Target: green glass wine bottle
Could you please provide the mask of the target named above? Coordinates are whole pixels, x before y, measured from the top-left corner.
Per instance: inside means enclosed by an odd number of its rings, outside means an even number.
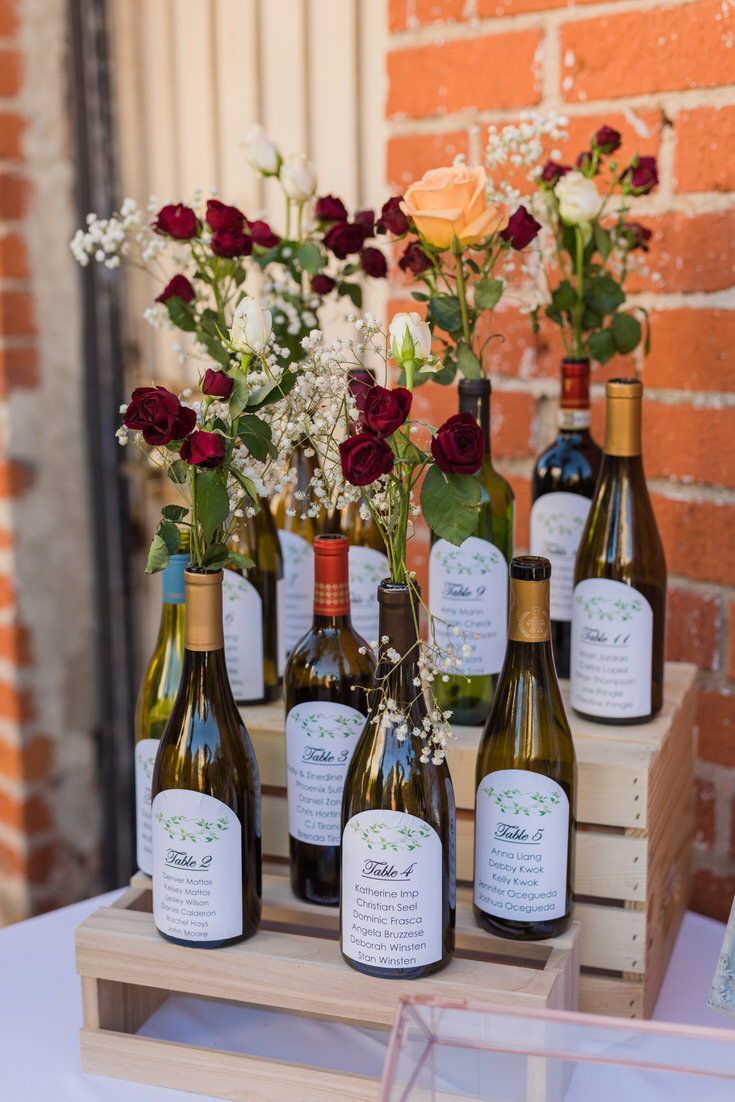
[[[344,782],[351,757],[366,721],[368,694],[374,675],[374,660],[365,643],[351,625],[348,571],[349,541],[342,535],[321,535],[314,542],[314,588],[313,623],[310,631],[299,640],[287,664],[285,679],[287,783],[291,881],[295,895],[314,904],[336,905],[339,901],[340,871],[341,812]]]
[[[340,918],[342,955],[348,964],[359,971],[376,977],[414,979],[444,968],[453,955],[456,899],[455,853],[456,849],[454,792],[447,762],[421,761],[423,742],[413,731],[422,728],[427,712],[422,690],[415,685],[418,675],[418,613],[406,585],[385,581],[379,585],[380,637],[388,637],[375,677],[398,712],[379,711],[380,694],[375,694],[368,719],[353,756],[345,783],[342,812],[342,877]],[[392,647],[402,658],[397,664],[386,653]]]
[[[232,567],[225,570],[223,588],[225,645],[228,674],[235,699],[241,704],[275,700],[280,693],[285,665],[285,645],[283,575],[283,562],[276,527],[267,501],[262,500],[260,510],[254,516],[240,518],[229,542],[231,549],[249,557],[256,564],[245,572]]]
[[[542,557],[526,556],[513,559],[510,568],[510,611],[508,644],[506,657],[479,746],[476,769],[474,907],[477,923],[492,933],[518,940],[548,938],[565,931],[571,919],[574,872],[576,773],[575,751],[555,672],[550,635],[549,598],[550,563]]]
[[[261,800],[258,767],[250,739],[234,700],[227,675],[222,620],[222,572],[186,570],[186,616],[184,661],[178,693],[157,754],[152,784],[153,899],[154,922],[160,933],[170,941],[192,947],[215,948],[249,938],[259,926],[261,910]]]
[[[435,619],[436,641],[444,649],[452,646],[461,665],[445,670],[449,680],[435,683],[436,697],[443,709],[452,711],[452,724],[463,725],[481,724],[486,719],[505,653],[507,633],[508,567],[513,552],[514,522],[514,493],[509,483],[493,466],[490,447],[490,381],[484,378],[475,380],[461,379],[459,385],[459,412],[472,414],[482,427],[485,441],[485,455],[478,477],[487,493],[487,501],[480,507],[476,530],[459,548],[442,539],[432,539],[429,569],[429,609]]]
[[[303,445],[294,450],[290,465],[294,473],[293,480],[272,501],[272,512],[277,529],[283,561],[284,581],[283,589],[284,601],[283,615],[285,638],[285,651],[287,659],[297,643],[310,628],[312,623],[314,588],[314,568],[313,543],[319,531],[318,519],[309,514],[309,488],[317,466],[316,457],[312,449],[309,455]]]
[[[667,571],[664,552],[645,478],[641,453],[642,384],[636,379],[614,379],[606,383],[606,425],[603,463],[576,560],[571,643],[571,703],[576,712],[601,723],[618,724],[641,723],[651,718],[662,708],[663,694]]]

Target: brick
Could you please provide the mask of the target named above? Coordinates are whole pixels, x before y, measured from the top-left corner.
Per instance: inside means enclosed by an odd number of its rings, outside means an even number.
[[[543,11],[556,8],[569,8],[573,9],[590,3],[599,3],[599,0],[477,0],[477,15],[481,18],[490,18],[516,15],[521,13]]]
[[[0,460],[0,499],[20,496],[33,483],[33,473],[27,464],[10,460]]]
[[[449,133],[393,137],[388,141],[387,156],[387,175],[391,188],[398,192],[403,192],[413,182],[421,177],[427,170],[452,164],[458,154],[467,154],[469,147],[467,132],[456,131]]]
[[[26,291],[0,291],[0,334],[4,336],[32,336],[35,332],[34,307],[33,295]]]
[[[0,347],[0,399],[16,388],[29,389],[38,385],[40,377],[38,350],[34,347],[18,348],[6,348]]]
[[[3,47],[0,51],[0,97],[9,98],[17,94],[21,87],[23,71],[23,61],[21,53],[17,50]]]
[[[494,390],[491,400],[491,444],[493,456],[499,458],[515,458],[530,457],[533,453],[533,428],[535,409],[535,400],[532,395],[520,392]]]
[[[28,783],[43,781],[50,775],[53,762],[53,744],[46,736],[37,735],[19,745],[15,745],[0,737],[0,774],[12,780]]]
[[[390,31],[394,32],[412,28],[421,25],[461,20],[463,16],[465,7],[465,0],[389,0],[388,18]]]
[[[691,390],[716,391],[735,389],[735,379],[732,366],[732,350],[735,345],[735,311],[713,309],[675,309],[651,312],[651,352],[644,362],[643,377],[646,386]]]
[[[643,217],[642,221],[654,231],[649,258],[646,262],[647,272],[633,272],[627,285],[628,291],[653,290],[668,292],[695,292],[714,291],[728,288],[735,283],[735,209],[690,216],[680,212],[668,214],[660,218]],[[660,278],[652,279],[653,273],[659,273]]]
[[[405,49],[390,52],[387,59],[389,87],[387,113],[389,117],[405,116],[415,118],[436,114],[473,109],[493,109],[536,104],[540,99],[539,82],[535,60],[541,41],[540,33],[536,29]]]
[[[515,496],[515,521],[514,554],[528,550],[530,542],[529,522],[531,503],[531,485],[528,477],[502,470],[502,463],[500,469],[511,485]]]
[[[643,422],[645,467],[648,477],[665,477],[735,488],[735,408],[720,408],[698,407],[686,404],[665,404],[649,398],[646,403]]]
[[[0,609],[6,608],[14,606],[15,600],[15,594],[13,584],[11,579],[4,576],[0,576]]]
[[[727,921],[735,891],[735,875],[720,875],[709,869],[699,869],[694,872],[690,901],[690,905],[692,909],[711,918],[723,922]]]
[[[27,858],[24,851],[0,839],[0,870],[1,878],[12,876],[20,876],[25,877],[27,873]]]
[[[0,171],[0,220],[10,220],[19,219],[23,217],[27,209],[30,190],[30,185],[27,179],[12,173]]]
[[[728,585],[735,585],[735,559],[725,551],[735,544],[735,506],[697,498],[678,499],[654,492],[652,499],[667,558],[668,569],[670,574]]]
[[[728,646],[726,664],[726,673],[729,678],[735,680],[735,601],[729,605],[728,614],[727,634]]]
[[[26,835],[36,834],[48,831],[52,824],[52,816],[47,802],[41,796],[34,796],[27,799],[20,799],[0,790],[0,823],[17,830]]]
[[[722,628],[722,606],[718,596],[680,588],[671,588],[668,593],[667,610],[666,655],[669,660],[691,662],[702,668],[717,670],[720,664],[720,648]]]
[[[28,258],[25,240],[20,233],[8,233],[0,238],[0,279],[21,279],[29,276]]]
[[[613,112],[607,112],[603,115],[588,115],[571,117],[566,128],[569,136],[562,142],[557,143],[562,163],[574,163],[578,154],[589,148],[592,136],[604,124],[610,125],[620,132],[622,141],[621,147],[612,158],[619,164],[627,163],[634,154],[657,156],[659,152],[663,120],[661,112],[630,109],[625,115]]]
[[[561,76],[572,76],[572,87],[563,87],[565,99],[577,101],[731,84],[733,80],[733,52],[730,47],[735,30],[735,14],[724,8],[720,0],[699,0],[695,2],[675,7],[664,6],[600,17],[562,25],[560,38]],[[567,57],[574,58],[571,65],[564,64]]]
[[[710,850],[714,847],[715,835],[716,787],[711,781],[695,778],[695,819],[694,842],[695,847],[701,850]]]
[[[16,159],[21,158],[23,150],[22,144],[23,136],[26,126],[26,120],[21,116],[15,113],[1,112],[0,117],[0,158]]]
[[[30,632],[27,627],[18,624],[0,625],[0,658],[10,662],[19,667],[27,666],[33,663],[33,655]]]
[[[0,37],[12,37],[19,31],[20,24],[19,0],[0,0]]]
[[[34,716],[34,707],[31,691],[19,688],[15,685],[0,681],[0,717],[18,723],[22,723],[32,720]]]
[[[698,756],[703,760],[729,767],[735,767],[735,691],[728,689],[706,689],[699,692],[695,725],[695,733],[698,739]]]
[[[681,111],[675,116],[674,128],[676,143],[674,170],[675,190],[680,191],[700,192],[705,191],[730,191],[735,189],[735,106],[719,105]]]

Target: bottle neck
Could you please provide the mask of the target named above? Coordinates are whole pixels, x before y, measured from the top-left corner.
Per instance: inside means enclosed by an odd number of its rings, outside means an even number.
[[[642,444],[642,404],[640,398],[618,397],[608,396],[606,406],[605,442],[604,447],[605,456],[610,457],[641,460]]]
[[[188,554],[175,554],[170,557],[169,562],[162,573],[162,606],[159,633],[159,638],[170,638],[179,631],[184,622],[185,614],[185,572],[189,559]]]
[[[317,538],[314,547],[314,605],[313,630],[336,629],[350,625],[349,563],[348,557],[349,543],[345,537],[332,538],[325,536]]]
[[[484,457],[489,460],[491,454],[490,441],[490,392],[489,387],[481,394],[463,389],[460,382],[459,393],[459,413],[470,413],[481,427],[484,439]]]
[[[589,395],[590,367],[589,360],[565,358],[561,365],[561,383],[558,419],[560,432],[576,433],[588,430],[590,425],[590,400]]]
[[[222,572],[196,572],[187,570],[185,575],[186,601],[185,651],[195,653],[224,653],[222,593]]]
[[[550,580],[531,581],[510,577],[508,636],[506,663],[508,669],[534,669],[541,672],[546,666],[554,670],[550,633]]]
[[[400,706],[414,701],[421,690],[413,683],[419,676],[418,660],[419,656],[418,634],[419,616],[418,603],[412,600],[407,586],[379,587],[379,621],[380,659],[376,676],[383,684],[386,695]],[[388,651],[393,651],[400,655],[401,661],[397,662],[394,656],[389,656]]]

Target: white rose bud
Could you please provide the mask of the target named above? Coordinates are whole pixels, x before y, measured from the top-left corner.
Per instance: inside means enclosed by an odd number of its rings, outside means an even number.
[[[601,198],[593,180],[576,171],[572,171],[561,177],[556,185],[555,193],[559,202],[559,210],[562,220],[566,223],[572,225],[591,222],[599,212],[601,204]]]
[[[314,168],[310,161],[302,153],[291,157],[284,163],[281,169],[280,177],[284,190],[289,198],[299,203],[303,203],[312,197],[316,189],[316,176]]]
[[[276,145],[268,138],[260,125],[255,124],[246,131],[243,140],[246,158],[249,164],[265,175],[277,175],[282,159],[280,153]]]
[[[430,326],[415,312],[403,312],[395,315],[389,326],[389,333],[391,340],[391,353],[396,362],[401,365],[406,360],[416,362],[429,359],[431,355],[432,336]]]
[[[263,307],[252,297],[246,296],[240,302],[235,311],[232,325],[230,329],[230,339],[234,347],[242,352],[251,353],[261,351],[270,339],[272,328],[272,319],[271,312]]]

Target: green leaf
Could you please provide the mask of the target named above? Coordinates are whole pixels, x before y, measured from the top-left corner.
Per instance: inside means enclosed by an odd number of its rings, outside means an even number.
[[[461,342],[457,347],[456,352],[456,356],[458,367],[466,379],[477,379],[482,377],[482,370],[480,362],[470,347]]]
[[[229,498],[220,472],[216,470],[197,470],[196,475],[196,488],[197,520],[207,543],[212,541],[215,531],[226,521],[229,511]]]
[[[504,288],[504,283],[502,279],[485,279],[480,281],[475,285],[474,292],[474,299],[476,307],[480,309],[492,309],[496,306],[502,295]]]
[[[230,354],[228,350],[223,347],[218,337],[211,336],[206,333],[200,333],[199,336],[202,344],[204,344],[210,357],[222,366],[226,368],[230,367]]]
[[[413,291],[410,296],[415,300],[421,302],[425,302],[429,301],[430,297],[429,295],[423,292],[419,292]]]
[[[450,385],[454,380],[457,373],[457,362],[449,351],[443,358],[444,367],[440,371],[426,377],[426,381],[431,381],[439,385]],[[415,379],[421,379],[420,375]]]
[[[222,543],[212,543],[206,550],[203,560],[203,565],[213,569],[218,569],[224,566],[229,559],[230,553],[226,545]]]
[[[604,364],[608,362],[616,352],[616,348],[612,330],[608,328],[591,334],[588,341],[588,347],[591,357],[599,363]]]
[[[255,564],[254,560],[238,552],[230,550],[228,555],[227,564],[234,566],[241,570],[245,571],[253,567]]]
[[[618,313],[613,317],[612,332],[616,348],[619,353],[624,354],[632,352],[640,342],[642,334],[641,324],[633,314]]]
[[[564,280],[552,293],[551,302],[546,310],[547,316],[552,320],[558,323],[562,321],[562,314],[570,314],[575,307],[577,302],[576,294],[572,285],[568,280]]]
[[[180,537],[178,527],[171,520],[163,519],[158,526],[158,533],[163,540],[170,555],[176,553],[179,547]]]
[[[256,411],[283,398],[288,395],[295,385],[297,380],[297,374],[292,371],[287,371],[278,383],[269,383],[252,393],[248,402],[248,410]]]
[[[234,422],[241,412],[246,408],[250,394],[250,389],[244,374],[238,372],[233,379],[234,383],[229,400],[229,412],[231,420]]]
[[[168,476],[175,484],[182,485],[187,482],[188,474],[190,467],[184,460],[178,459],[171,463],[168,469]]]
[[[613,242],[610,233],[602,227],[599,223],[594,223],[594,241],[597,249],[605,261],[607,260],[613,248]]]
[[[152,574],[163,570],[168,564],[170,556],[169,551],[163,538],[157,533],[153,538],[148,555],[145,570],[146,574]]]
[[[618,282],[609,273],[597,277],[588,283],[585,292],[585,299],[593,311],[602,315],[614,313],[625,300],[625,296]]]
[[[339,295],[345,296],[349,297],[353,304],[357,309],[361,309],[362,305],[362,289],[359,285],[350,283],[345,281],[340,281],[337,286],[337,291]]]
[[[193,310],[190,305],[186,303],[178,296],[172,296],[165,300],[165,305],[172,323],[178,328],[184,331],[193,332],[196,328],[196,323]]]
[[[418,464],[427,458],[426,454],[416,446],[407,434],[401,431],[396,431],[391,437],[389,442],[392,449],[398,459],[404,461],[414,464]]]
[[[254,458],[261,461],[274,454],[270,425],[262,420],[254,414],[249,413],[240,417],[237,424],[237,432],[243,443]]]
[[[161,513],[163,518],[170,521],[177,522],[181,521],[188,514],[188,509],[182,506],[171,504],[169,504],[162,507]]]
[[[311,275],[317,274],[322,268],[324,263],[324,259],[320,250],[316,244],[312,242],[305,242],[298,247],[296,254],[296,258],[301,268]]]
[[[442,294],[431,298],[428,308],[428,317],[431,324],[440,328],[450,334],[460,332],[462,323],[460,303],[458,298],[452,295]]]
[[[453,544],[459,545],[474,532],[477,526],[481,498],[479,481],[472,475],[445,474],[436,466],[431,466],[424,480],[421,493],[421,503],[426,520],[433,532],[440,538],[446,539]]]

